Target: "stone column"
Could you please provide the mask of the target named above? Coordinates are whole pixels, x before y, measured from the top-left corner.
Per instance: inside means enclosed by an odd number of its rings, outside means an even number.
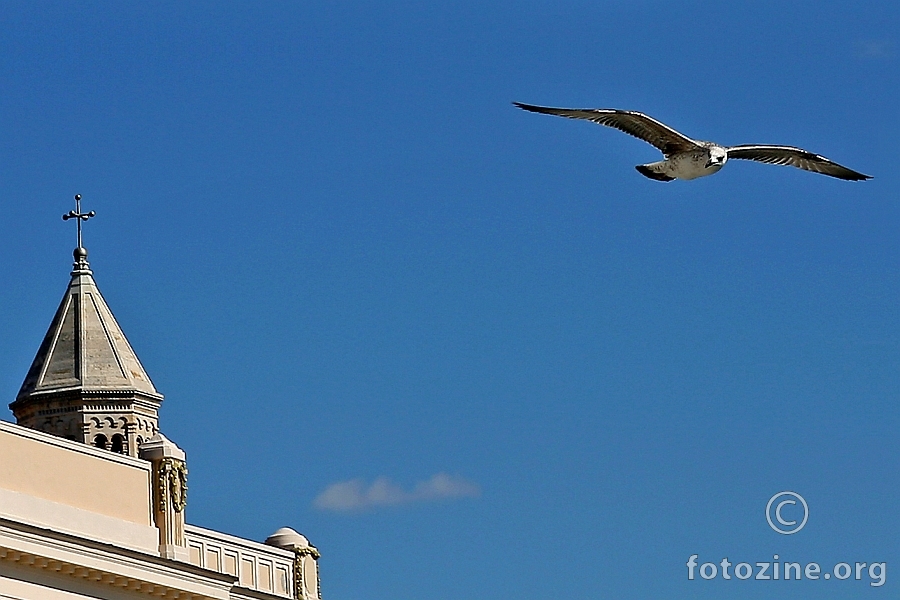
[[[265,543],[272,546],[290,550],[294,552],[294,599],[299,600],[321,600],[321,595],[318,566],[319,553],[317,549],[309,543],[305,537],[290,528],[285,527],[280,529],[267,538]]]
[[[138,457],[139,455],[139,449],[136,443],[136,433],[135,435],[136,426],[133,421],[130,421],[124,425],[124,433],[126,448],[126,452],[129,456]]]
[[[152,501],[154,520],[159,531],[160,541],[159,549],[161,557],[185,561],[189,561],[189,553],[185,537],[185,510],[187,498],[187,471],[185,453],[161,433],[157,433],[140,447],[140,457],[151,462],[153,466]]]

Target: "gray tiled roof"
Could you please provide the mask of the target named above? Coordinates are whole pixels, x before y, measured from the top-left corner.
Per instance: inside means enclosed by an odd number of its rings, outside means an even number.
[[[21,388],[17,396],[17,400],[36,394],[67,390],[131,390],[157,396],[159,395],[101,294],[85,261],[72,272],[72,279]]]

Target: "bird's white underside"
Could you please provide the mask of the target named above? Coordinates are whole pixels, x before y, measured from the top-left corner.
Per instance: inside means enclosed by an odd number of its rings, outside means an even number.
[[[676,154],[665,160],[644,165],[652,171],[677,179],[690,180],[714,174],[721,169],[724,163],[707,166],[708,158],[707,151],[702,151]]]

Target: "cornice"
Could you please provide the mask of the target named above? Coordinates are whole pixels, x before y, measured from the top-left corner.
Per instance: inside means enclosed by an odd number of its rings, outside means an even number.
[[[27,567],[50,570],[62,575],[158,597],[174,600],[228,600],[230,590],[237,581],[235,577],[181,562],[118,547],[0,518],[0,559]]]
[[[152,394],[132,388],[88,388],[80,386],[75,386],[64,388],[57,388],[34,391],[17,397],[15,401],[9,404],[10,409],[23,407],[35,402],[43,402],[55,400],[64,400],[98,398],[120,398],[132,400],[142,400],[157,405],[163,402],[164,396],[160,394]]]

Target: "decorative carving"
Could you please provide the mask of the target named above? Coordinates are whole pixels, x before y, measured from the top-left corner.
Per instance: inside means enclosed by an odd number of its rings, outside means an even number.
[[[159,511],[166,511],[169,501],[176,512],[181,512],[185,509],[187,501],[187,480],[188,470],[184,461],[171,458],[163,458],[159,464],[158,487]]]
[[[181,512],[185,509],[187,502],[187,479],[188,471],[185,462],[177,462],[170,474],[170,484],[173,506],[176,512]]]
[[[319,552],[316,548],[312,546],[300,548],[295,549],[295,554],[300,557],[307,555],[312,555],[313,559],[318,560],[320,556]]]
[[[321,600],[320,580],[318,576],[318,561],[320,554],[318,550],[312,546],[299,548],[294,548],[294,594],[296,600],[309,600],[305,593],[303,560],[305,556],[311,556],[315,562],[316,574],[316,596],[314,600]]]
[[[294,580],[294,596],[296,600],[303,600],[303,584],[302,561],[302,557],[299,552],[295,548],[295,554],[293,566]]]
[[[317,589],[316,590],[317,600],[321,600],[321,579],[319,571],[319,565],[317,559],[315,563],[316,567],[316,585]]]

